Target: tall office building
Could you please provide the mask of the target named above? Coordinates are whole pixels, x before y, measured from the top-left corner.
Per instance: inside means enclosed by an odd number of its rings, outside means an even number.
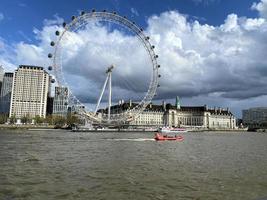
[[[2,82],[3,82],[4,70],[2,66],[0,66],[0,93],[1,95]]]
[[[14,116],[17,118],[21,118],[25,116],[28,116],[32,118],[36,116],[46,117],[47,102],[47,98],[50,84],[49,80],[49,75],[42,67],[22,65],[15,71],[13,80],[11,100],[10,113],[10,117]]]
[[[47,101],[47,112],[46,110],[47,114],[48,115],[52,115],[53,113],[53,105],[54,97],[48,96]]]
[[[266,126],[267,124],[267,107],[255,107],[257,108],[252,108],[245,110],[242,111],[242,114],[243,124],[247,126],[258,127],[262,126]]]
[[[53,114],[55,115],[66,116],[68,111],[68,104],[69,92],[67,87],[55,87],[55,96],[53,102]]]
[[[47,106],[46,115],[52,115],[53,111],[53,103],[54,97],[52,97],[52,90],[51,83],[48,90],[47,102]],[[49,76],[49,83],[53,82],[52,81],[52,76]]]
[[[3,78],[2,87],[0,95],[0,113],[7,114],[9,114],[10,108],[11,95],[12,89],[13,77],[13,73],[5,73]]]

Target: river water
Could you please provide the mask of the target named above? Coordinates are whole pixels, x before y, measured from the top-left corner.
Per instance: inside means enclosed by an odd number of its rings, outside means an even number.
[[[100,199],[115,200],[125,199],[142,200],[229,200],[256,200],[267,199],[267,134],[253,133],[184,133],[184,142],[157,142],[153,140],[153,133],[75,133],[64,131],[22,131],[0,130],[0,199],[6,200],[19,199],[45,199],[89,199],[96,200]]]

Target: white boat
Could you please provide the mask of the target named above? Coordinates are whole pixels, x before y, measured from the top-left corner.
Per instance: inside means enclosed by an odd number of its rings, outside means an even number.
[[[179,128],[165,127],[161,127],[163,128],[159,128],[159,132],[162,133],[180,133],[187,132],[189,131],[185,128]]]

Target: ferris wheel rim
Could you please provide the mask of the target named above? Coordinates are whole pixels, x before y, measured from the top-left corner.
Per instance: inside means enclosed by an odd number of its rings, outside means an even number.
[[[52,41],[50,46],[55,46],[53,59],[53,69],[55,72],[55,76],[59,85],[69,86],[65,80],[62,68],[63,68],[62,63],[58,63],[60,59],[57,57],[61,55],[60,43],[64,35],[73,27],[81,25],[81,21],[82,22],[87,24],[89,19],[98,19],[98,21],[105,21],[112,22],[116,24],[120,25],[126,28],[135,34],[146,50],[149,55],[150,59],[153,69],[151,78],[148,89],[145,95],[141,101],[137,105],[132,108],[129,108],[125,111],[119,114],[112,114],[112,120],[119,121],[124,119],[122,118],[127,118],[140,114],[147,106],[151,101],[155,95],[156,91],[159,86],[158,82],[160,76],[158,72],[159,64],[158,66],[157,60],[158,56],[155,54],[154,49],[156,47],[149,42],[149,37],[144,34],[142,29],[132,22],[126,18],[114,13],[103,11],[97,12],[94,11],[90,12],[84,13],[77,17],[72,16],[72,21],[68,24],[64,22],[63,24],[64,28],[61,35],[59,31],[56,31],[56,35],[59,37],[56,43]],[[73,94],[71,90],[69,89],[70,98],[73,104],[81,106],[84,106],[77,97]],[[89,117],[95,118],[95,116],[88,116],[88,113],[84,112],[83,114]],[[102,118],[98,120],[103,120]],[[54,43],[54,45],[51,44]]]

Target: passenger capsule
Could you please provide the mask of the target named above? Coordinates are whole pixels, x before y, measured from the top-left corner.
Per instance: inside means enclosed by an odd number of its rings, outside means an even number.
[[[96,10],[94,9],[92,9],[92,12],[96,12]]]
[[[52,70],[52,66],[49,66],[48,69],[50,72]]]
[[[105,8],[103,11],[104,12],[106,12]]]
[[[64,23],[62,24],[65,29],[66,26],[66,22],[62,22]]]
[[[59,33],[61,32],[57,31],[54,33],[58,36],[61,34]]]
[[[55,83],[55,79],[51,79],[51,83]]]
[[[52,58],[53,56],[50,52],[48,55],[48,58]]]
[[[153,45],[150,47],[153,49],[156,47]]]
[[[73,20],[77,17],[73,16],[72,15],[71,20]]]
[[[146,40],[149,40],[151,38],[148,36],[147,35]]]
[[[118,13],[114,11],[113,14],[116,15]]]
[[[55,45],[55,42],[53,41],[51,41],[50,45],[53,46]]]
[[[160,68],[162,66],[159,65],[156,67]]]
[[[158,58],[158,55],[155,55],[155,58]]]
[[[161,76],[159,73],[158,77],[160,78]]]
[[[157,87],[160,87],[160,84],[158,84]]]
[[[80,14],[81,16],[85,14],[85,11],[82,11]]]

